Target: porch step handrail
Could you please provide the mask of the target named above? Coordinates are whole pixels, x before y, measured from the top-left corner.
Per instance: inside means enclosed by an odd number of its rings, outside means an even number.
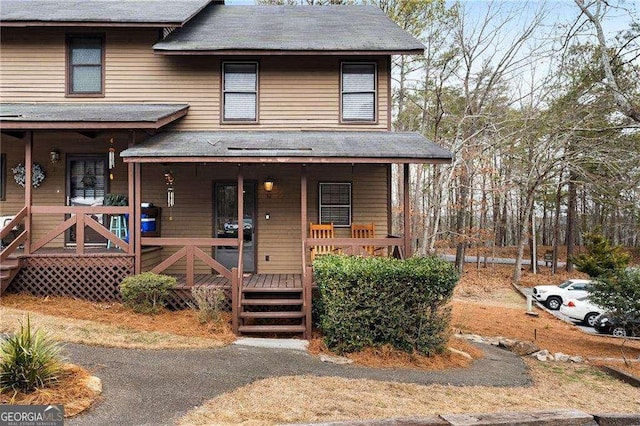
[[[6,261],[29,237],[29,232],[25,229],[14,238],[12,242],[5,247],[3,247],[0,253],[0,261]],[[28,206],[24,206],[6,225],[1,228],[0,233],[0,239],[6,238],[13,229],[19,225],[24,220],[27,215],[28,210]]]

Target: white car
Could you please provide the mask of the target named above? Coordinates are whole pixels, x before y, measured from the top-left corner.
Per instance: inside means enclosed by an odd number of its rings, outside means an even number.
[[[570,279],[559,285],[549,285],[535,286],[533,289],[533,296],[537,301],[542,303],[552,310],[558,310],[566,300],[588,297],[590,293],[589,292],[592,282],[588,280],[580,279]]]
[[[577,299],[572,299],[565,302],[560,309],[560,313],[574,320],[581,321],[591,327],[594,327],[597,318],[600,314],[605,312],[605,309],[597,305],[592,303],[586,298],[581,298]]]

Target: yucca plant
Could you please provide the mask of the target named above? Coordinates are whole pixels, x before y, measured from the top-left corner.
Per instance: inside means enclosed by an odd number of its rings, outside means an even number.
[[[0,341],[0,392],[13,391],[31,392],[51,385],[59,381],[62,371],[62,358],[61,354],[62,346],[52,339],[49,334],[40,329],[32,330],[29,317],[27,317],[26,325],[22,322],[19,332],[12,336]]]

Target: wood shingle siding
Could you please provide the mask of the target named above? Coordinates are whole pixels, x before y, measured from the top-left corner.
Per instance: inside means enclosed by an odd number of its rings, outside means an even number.
[[[304,129],[325,130],[386,130],[388,126],[388,57],[286,56],[230,57],[234,60],[256,60],[260,63],[259,92],[259,124],[220,124],[221,60],[226,59],[213,56],[166,56],[154,54],[151,47],[158,39],[158,29],[105,29],[105,98],[65,97],[65,30],[57,28],[32,28],[27,33],[17,28],[1,28],[2,48],[0,52],[0,92],[3,102],[124,102],[185,103],[190,105],[189,114],[172,127],[178,130],[254,129],[293,130]],[[377,122],[364,124],[340,124],[339,109],[340,64],[341,60],[378,60],[378,77]]]

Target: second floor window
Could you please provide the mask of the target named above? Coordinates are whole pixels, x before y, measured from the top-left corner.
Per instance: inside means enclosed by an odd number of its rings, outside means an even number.
[[[104,95],[104,40],[102,36],[72,36],[68,38],[68,49],[67,68],[68,78],[67,91],[69,95]]]
[[[257,121],[258,74],[258,64],[254,62],[244,62],[240,63],[223,63],[223,121],[246,121],[253,122]]]
[[[341,118],[343,122],[374,122],[376,111],[376,67],[375,63],[342,63],[341,78]]]

